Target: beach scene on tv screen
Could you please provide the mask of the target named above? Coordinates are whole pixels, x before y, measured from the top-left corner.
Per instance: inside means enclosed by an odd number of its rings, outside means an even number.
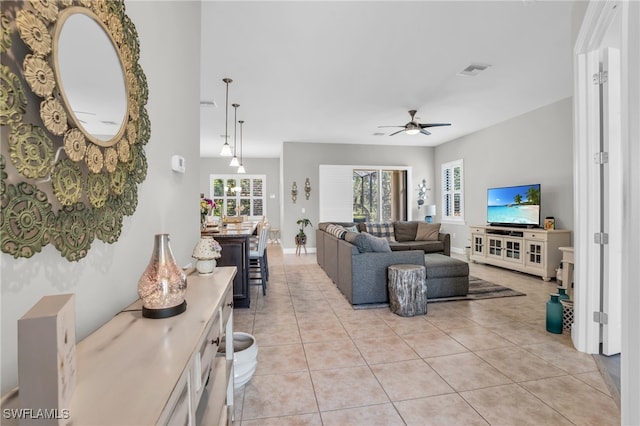
[[[540,187],[537,185],[528,185],[524,186],[497,188],[488,189],[488,196],[487,223],[539,224],[540,196]]]

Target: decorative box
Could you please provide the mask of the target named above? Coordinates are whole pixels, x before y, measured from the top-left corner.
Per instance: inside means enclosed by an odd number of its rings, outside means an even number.
[[[38,419],[37,424],[56,424],[68,416],[68,409],[76,381],[76,343],[75,320],[75,294],[64,294],[42,297],[18,322],[18,374],[20,407],[36,413],[48,410],[49,415]],[[33,419],[25,418],[27,422],[33,423]]]

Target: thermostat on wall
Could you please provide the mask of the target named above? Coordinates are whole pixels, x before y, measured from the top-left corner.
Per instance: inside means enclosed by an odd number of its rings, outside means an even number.
[[[185,158],[179,155],[173,155],[171,160],[171,164],[172,170],[173,170],[180,173],[184,173],[185,171]]]

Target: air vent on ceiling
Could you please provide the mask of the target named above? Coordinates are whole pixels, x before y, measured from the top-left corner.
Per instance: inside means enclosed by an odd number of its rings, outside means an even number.
[[[475,76],[486,69],[492,65],[487,64],[473,63],[469,65],[464,69],[458,73],[458,75],[465,76]]]
[[[372,134],[375,136],[383,136],[386,134],[382,132],[376,132]]]

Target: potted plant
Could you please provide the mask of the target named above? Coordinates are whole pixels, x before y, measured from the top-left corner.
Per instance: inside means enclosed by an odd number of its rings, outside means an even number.
[[[306,218],[301,218],[303,219],[300,219],[296,222],[300,227],[299,231],[295,238],[296,244],[297,245],[302,245],[306,244],[307,237],[304,231],[304,229],[308,226],[312,226],[312,224],[310,220]]]

